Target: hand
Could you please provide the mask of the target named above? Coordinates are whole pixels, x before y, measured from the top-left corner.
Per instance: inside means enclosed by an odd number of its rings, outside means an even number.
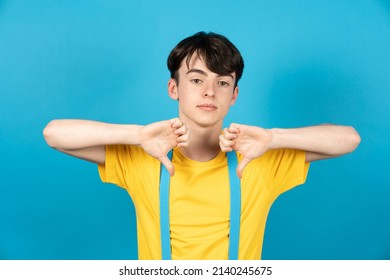
[[[167,155],[170,150],[175,146],[182,147],[186,147],[188,144],[188,136],[189,134],[187,129],[183,122],[182,122],[177,118],[175,118],[170,120],[162,121],[143,126],[140,127],[138,133],[139,137],[140,145],[146,152],[157,159],[166,167],[172,177],[174,174],[174,168],[172,162],[168,159]]]
[[[229,152],[234,150],[239,152],[243,157],[238,165],[237,170],[237,174],[240,179],[244,169],[247,164],[254,159],[259,157],[263,154],[270,149],[270,145],[272,138],[272,133],[268,130],[264,129],[260,127],[243,125],[237,124],[231,124],[229,128],[225,128],[222,135],[219,136],[221,150],[225,152]]]

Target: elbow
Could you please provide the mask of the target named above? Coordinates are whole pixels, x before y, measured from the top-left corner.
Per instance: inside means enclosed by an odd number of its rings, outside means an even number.
[[[348,152],[353,152],[359,145],[361,141],[361,138],[359,134],[353,127],[349,127],[350,132],[349,133],[350,151]]]
[[[49,146],[53,148],[57,148],[57,141],[56,141],[58,133],[58,129],[59,123],[61,121],[55,120],[53,120],[49,122],[43,130],[43,135],[46,142]]]

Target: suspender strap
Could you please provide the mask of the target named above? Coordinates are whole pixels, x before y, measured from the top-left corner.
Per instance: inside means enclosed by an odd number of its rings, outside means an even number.
[[[170,233],[170,218],[169,211],[170,175],[168,171],[165,166],[161,163],[160,176],[160,223],[161,237],[162,259],[165,260],[171,260],[171,254]],[[171,150],[168,154],[168,158],[172,161],[172,155],[173,151]]]
[[[241,196],[240,181],[235,172],[238,162],[235,151],[227,153],[230,188],[230,221],[229,244],[228,256],[230,260],[237,260],[238,258],[239,245],[241,206]],[[161,164],[160,179],[160,219],[161,237],[162,259],[165,260],[171,260],[170,228],[169,207],[169,194],[170,176],[165,166]],[[172,161],[172,149],[168,154],[168,158]]]
[[[241,203],[241,196],[240,181],[235,171],[238,164],[236,153],[234,152],[227,152],[228,164],[229,175],[230,187],[230,224],[229,243],[229,247],[228,256],[229,260],[238,260],[240,229]]]

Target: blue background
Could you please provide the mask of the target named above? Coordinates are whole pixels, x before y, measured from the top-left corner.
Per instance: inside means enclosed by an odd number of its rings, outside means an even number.
[[[238,101],[225,121],[227,126],[231,121],[265,127],[296,127],[326,123],[353,125],[361,133],[362,143],[354,153],[340,158],[313,163],[306,184],[282,195],[274,204],[270,213],[265,234],[263,259],[390,259],[389,147],[390,83],[390,1],[337,0],[267,1],[64,1],[0,1],[0,173],[0,259],[137,259],[134,207],[126,192],[119,188],[101,183],[95,165],[59,153],[46,146],[41,131],[52,118],[82,118],[108,122],[144,124],[176,116],[177,106],[167,95],[168,71],[165,64],[169,52],[181,39],[201,30],[218,32],[227,36],[241,51],[246,63]]]

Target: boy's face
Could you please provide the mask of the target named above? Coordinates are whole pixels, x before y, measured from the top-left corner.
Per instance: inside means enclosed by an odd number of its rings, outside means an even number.
[[[178,84],[174,79],[170,79],[168,86],[168,91],[171,98],[179,101],[179,118],[187,124],[191,126],[194,124],[201,127],[207,127],[214,126],[218,129],[221,129],[223,120],[230,108],[235,102],[238,94],[238,87],[234,87],[235,81],[235,73],[225,76],[221,76],[213,72],[208,69],[203,59],[194,54],[191,59],[188,68],[184,59],[178,71],[179,80]]]

